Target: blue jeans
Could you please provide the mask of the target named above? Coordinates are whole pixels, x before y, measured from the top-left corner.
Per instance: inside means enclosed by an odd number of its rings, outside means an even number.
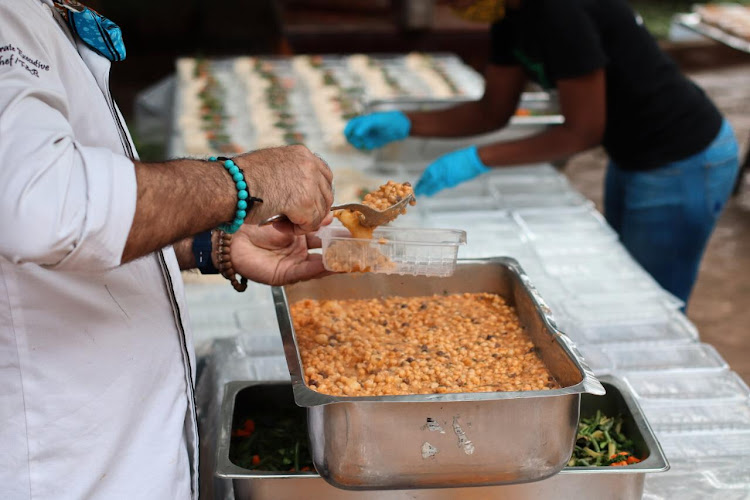
[[[667,290],[687,303],[698,273],[699,264],[707,243],[719,216],[730,196],[739,169],[738,146],[731,125],[725,120],[718,135],[706,149],[688,158],[668,164],[653,170],[636,172],[622,170],[612,161],[608,167],[605,184],[605,218],[619,235],[621,241],[633,257]]]

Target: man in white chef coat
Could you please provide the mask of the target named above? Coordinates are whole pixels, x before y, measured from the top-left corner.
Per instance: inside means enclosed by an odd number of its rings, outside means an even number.
[[[69,19],[59,9],[51,0],[0,0],[0,499],[94,498],[153,499],[198,498],[197,434],[194,394],[195,359],[179,270],[196,266],[191,237],[235,218],[238,190],[226,169],[217,161],[179,160],[153,164],[139,162],[123,120],[108,90],[110,60],[118,60],[118,41],[106,19],[87,25],[85,18]],[[234,235],[230,255],[235,271],[251,280],[280,285],[324,273],[319,255],[308,254],[309,234],[329,220],[332,175],[324,162],[301,146],[261,150],[233,159],[244,172],[250,194],[264,201],[248,211],[245,225]],[[276,213],[288,215],[290,225],[259,228],[256,223]]]

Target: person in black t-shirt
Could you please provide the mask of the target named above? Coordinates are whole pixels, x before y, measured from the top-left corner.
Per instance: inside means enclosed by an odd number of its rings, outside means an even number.
[[[380,112],[353,118],[344,132],[354,147],[369,150],[408,136],[453,137],[477,135],[504,127],[514,113],[522,91],[529,80],[558,92],[564,124],[527,138],[458,150],[441,157],[428,166],[416,186],[416,194],[429,196],[484,173],[493,167],[559,160],[602,144],[610,157],[605,186],[605,216],[631,254],[662,286],[687,303],[703,251],[719,215],[729,197],[738,169],[738,146],[731,127],[700,88],[686,78],[660,48],[624,0],[506,0],[504,7],[496,0],[450,0],[455,9],[472,9],[479,3],[499,18],[491,27],[492,55],[485,72],[486,88],[482,99],[433,112]]]

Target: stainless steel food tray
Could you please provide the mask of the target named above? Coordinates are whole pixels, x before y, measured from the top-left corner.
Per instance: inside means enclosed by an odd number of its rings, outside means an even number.
[[[351,489],[392,489],[507,484],[539,480],[559,472],[568,460],[573,448],[581,393],[603,394],[604,390],[583,361],[571,341],[556,329],[549,310],[514,259],[501,257],[483,260],[460,260],[452,277],[444,278],[371,274],[340,274],[281,288],[274,287],[273,296],[297,405],[308,408],[313,460],[319,473],[334,486]],[[319,393],[306,386],[288,305],[304,299],[363,299],[388,296],[423,296],[464,292],[483,292],[499,294],[515,307],[522,323],[552,375],[563,388],[546,391],[466,393],[369,397],[338,397]]]
[[[331,486],[315,473],[293,473],[252,471],[238,467],[229,460],[230,437],[234,419],[240,419],[248,408],[278,408],[287,409],[294,406],[292,390],[288,382],[232,382],[226,385],[221,412],[221,426],[217,443],[217,476],[233,480],[235,500],[274,500],[303,498],[307,500],[514,500],[535,500],[553,498],[564,500],[597,499],[637,500],[642,497],[646,473],[662,472],[669,468],[661,448],[635,400],[624,383],[614,377],[600,377],[607,391],[606,396],[582,395],[581,415],[588,416],[601,409],[605,414],[623,414],[625,422],[625,432],[634,440],[637,452],[644,458],[640,463],[622,467],[566,467],[558,474],[544,480],[523,484],[465,488],[376,491],[348,491]]]
[[[548,111],[548,114],[529,116],[512,116],[509,123],[510,126],[558,125],[564,123],[564,116],[560,113],[557,93],[539,92],[523,92],[518,103],[518,108],[525,108]],[[404,111],[419,110],[434,110],[474,100],[471,96],[457,96],[445,98],[438,98],[404,96],[385,99],[380,98],[362,102],[366,113],[396,109]]]

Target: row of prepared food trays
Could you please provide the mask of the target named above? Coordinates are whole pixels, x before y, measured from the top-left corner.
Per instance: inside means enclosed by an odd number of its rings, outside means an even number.
[[[481,76],[453,54],[340,55],[279,57],[239,57],[223,59],[178,58],[176,85],[172,113],[172,136],[167,147],[169,156],[201,156],[220,153],[233,153],[265,147],[302,143],[331,159],[341,158],[344,162],[360,164],[370,157],[348,145],[343,133],[347,121],[358,114],[385,109],[423,108],[480,98],[484,84]],[[511,125],[531,126],[562,123],[556,96],[545,92],[524,92]]]
[[[340,149],[354,156],[355,150],[347,146],[343,136],[343,125],[349,117],[366,110],[367,103],[377,99],[409,99],[416,98],[434,100],[478,98],[482,94],[483,81],[480,75],[452,54],[412,54],[408,55],[349,56],[341,55],[278,57],[240,57],[220,59],[180,58],[176,62],[177,75],[173,114],[173,138],[169,146],[171,155],[203,155],[302,142],[316,149]]]

